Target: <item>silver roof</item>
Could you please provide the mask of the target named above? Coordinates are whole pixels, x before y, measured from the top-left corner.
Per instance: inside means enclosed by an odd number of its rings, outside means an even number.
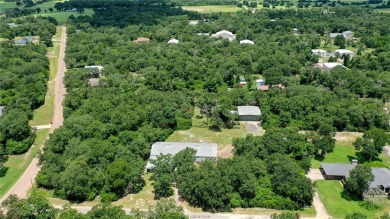
[[[237,106],[238,110],[238,114],[241,115],[254,115],[258,116],[261,115],[261,112],[259,107],[255,106]]]
[[[205,157],[216,158],[217,156],[217,144],[213,143],[202,143],[180,142],[155,142],[152,146],[150,157],[155,157],[160,155],[161,154],[169,154],[174,155],[183,150],[187,148],[192,148],[196,150],[197,151],[195,156],[198,157]]]
[[[0,116],[2,116],[5,108],[5,106],[0,106]]]

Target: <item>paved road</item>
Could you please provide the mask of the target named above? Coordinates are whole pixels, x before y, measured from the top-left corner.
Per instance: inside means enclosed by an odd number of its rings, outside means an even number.
[[[50,130],[51,133],[58,127],[62,126],[63,122],[63,109],[62,104],[65,93],[65,88],[63,83],[64,71],[66,70],[65,65],[64,58],[66,42],[66,27],[62,27],[62,36],[60,48],[59,61],[58,69],[55,87],[55,97],[53,121]],[[29,189],[31,188],[40,169],[38,165],[38,159],[36,156],[32,161],[25,171],[21,177],[9,191],[0,199],[0,203],[6,199],[9,195],[14,194],[21,198],[26,198],[28,194]]]

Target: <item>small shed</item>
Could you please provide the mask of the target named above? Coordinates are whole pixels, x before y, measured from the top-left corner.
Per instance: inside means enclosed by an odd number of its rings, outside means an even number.
[[[93,78],[97,78],[101,77],[102,73],[102,71],[104,68],[103,66],[97,65],[93,65],[89,66],[85,66],[84,68],[86,69],[90,69],[90,77]]]
[[[245,40],[241,40],[240,43],[241,44],[247,44],[254,45],[255,44],[254,41],[246,39]]]
[[[259,118],[261,114],[260,108],[256,106],[240,106],[236,107],[238,108],[239,121],[259,121]]]
[[[140,37],[138,38],[132,42],[136,43],[149,43],[150,41],[150,39],[145,37]]]
[[[175,39],[170,39],[168,42],[168,44],[178,44],[179,42],[179,40]]]
[[[256,86],[265,85],[265,81],[262,79],[258,79],[254,82],[256,82]]]
[[[0,116],[2,116],[3,115],[5,110],[5,106],[0,106]]]

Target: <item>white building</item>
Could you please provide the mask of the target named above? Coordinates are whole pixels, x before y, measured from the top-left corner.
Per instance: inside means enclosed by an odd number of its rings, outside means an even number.
[[[313,49],[311,50],[313,55],[316,55],[320,57],[329,57],[332,55],[325,50],[321,49]]]
[[[335,67],[340,66],[344,68],[346,68],[345,66],[340,63],[336,62],[326,62],[324,63],[318,63],[317,66],[323,70],[325,71],[329,71],[328,72],[335,68]]]
[[[217,38],[228,39],[230,41],[232,41],[236,39],[236,35],[231,32],[226,30],[221,30],[223,31],[220,31],[212,35],[213,38]]]
[[[156,160],[158,156],[162,154],[164,155],[171,154],[172,156],[187,148],[192,148],[196,150],[195,158],[197,163],[206,159],[208,159],[217,160],[217,144],[213,143],[202,143],[180,142],[155,142],[152,146],[149,160]],[[154,168],[154,165],[149,161],[146,166],[146,170],[150,170]]]
[[[179,42],[180,41],[176,39],[172,39],[168,41],[168,44],[178,44]]]
[[[259,120],[261,113],[260,108],[256,106],[237,106],[239,118],[239,121],[259,121]]]
[[[338,54],[339,54],[340,57],[344,55],[349,55],[351,58],[354,57],[355,53],[354,55],[354,52],[346,49],[338,49],[333,53]]]
[[[190,20],[188,24],[192,26],[196,26],[199,22],[200,21],[194,20]]]
[[[256,85],[256,86],[265,85],[265,81],[262,79],[258,79],[255,81]]]
[[[251,40],[244,39],[246,40],[242,40],[241,39],[240,44],[249,44],[254,45],[254,42]]]

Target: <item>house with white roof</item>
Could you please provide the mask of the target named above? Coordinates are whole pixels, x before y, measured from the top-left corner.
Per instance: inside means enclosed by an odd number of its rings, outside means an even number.
[[[183,150],[187,148],[192,148],[196,150],[195,158],[197,163],[206,159],[217,160],[217,143],[203,143],[181,142],[155,142],[152,146],[148,163],[146,164],[146,170],[150,170],[154,169],[154,165],[149,161],[152,160],[156,160],[158,156],[163,155],[167,155],[169,154],[173,156]]]
[[[175,39],[170,39],[168,42],[168,44],[178,44],[179,42],[179,40]]]
[[[345,39],[350,39],[354,37],[354,32],[347,30],[349,31],[344,31],[341,33],[331,33],[329,34],[330,38],[335,38],[339,35],[343,35]]]
[[[241,39],[240,44],[249,44],[254,45],[254,42],[251,40],[244,39],[246,40],[242,40]]]
[[[345,49],[338,49],[334,51],[334,53],[339,55],[341,57],[344,55],[349,55],[351,58],[354,57],[355,53],[353,51]]]
[[[340,66],[344,68],[346,68],[345,66],[340,63],[336,62],[325,62],[321,63],[318,63],[314,66],[321,69],[322,70],[329,72],[333,69],[338,66]]]
[[[312,54],[323,58],[325,57],[329,57],[332,55],[325,50],[321,49],[312,49],[311,52],[312,50]]]
[[[259,121],[259,118],[261,114],[260,108],[257,106],[237,106],[239,118],[239,121]]]
[[[236,39],[236,35],[231,32],[226,30],[221,30],[223,31],[220,31],[212,35],[213,38],[217,38],[228,39],[230,41],[232,41]]]

